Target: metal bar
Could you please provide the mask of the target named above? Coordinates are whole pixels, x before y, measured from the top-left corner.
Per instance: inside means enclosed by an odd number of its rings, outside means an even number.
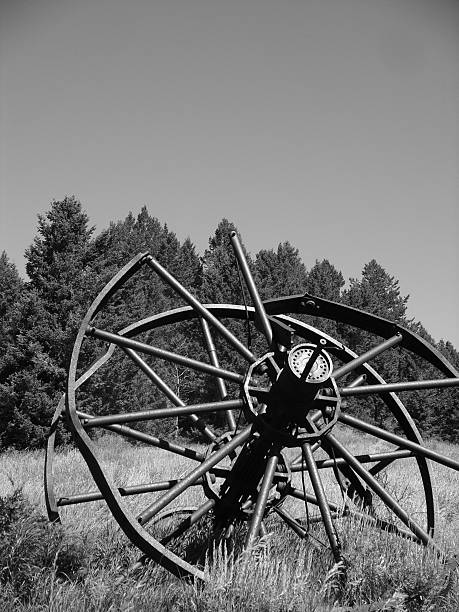
[[[459,471],[459,462],[438,453],[421,445],[406,439],[349,415],[341,413],[338,418],[340,422],[370,434],[374,436],[392,443],[406,449],[412,450],[415,454],[428,458],[453,469]]]
[[[87,428],[102,426],[118,423],[125,423],[135,421],[155,420],[165,418],[174,418],[180,416],[195,416],[195,413],[201,413],[227,411],[229,409],[234,408],[241,409],[244,404],[242,399],[230,400],[204,403],[186,406],[179,406],[172,408],[161,408],[145,411],[141,411],[96,417],[89,420],[83,425]]]
[[[325,530],[327,534],[335,561],[338,563],[341,559],[341,547],[333,521],[328,503],[322,483],[313,455],[310,444],[306,442],[302,445],[303,451],[308,470],[309,477],[317,499]]]
[[[307,532],[293,516],[281,507],[276,507],[276,505],[273,509],[296,534],[298,536],[302,539],[307,538]]]
[[[121,496],[128,496],[166,490],[171,488],[181,480],[179,479],[172,479],[174,480],[161,481],[161,482],[123,487],[119,487],[118,490]],[[95,501],[104,500],[104,496],[98,491],[95,491],[84,494],[72,495],[60,497],[56,504],[60,507]],[[203,480],[202,479],[195,482],[193,486],[202,484]]]
[[[217,368],[209,364],[185,357],[169,351],[156,347],[116,334],[88,326],[86,331],[86,335],[95,337],[120,346],[133,349],[143,353],[153,355],[162,359],[183,365],[191,368],[214,376],[223,378],[243,385],[244,379],[242,375],[219,368]]]
[[[413,451],[409,450],[400,450],[391,452],[359,455],[355,457],[360,463],[370,463],[382,461],[393,461],[398,459],[411,457],[415,456]],[[346,461],[342,458],[320,460],[316,461],[317,469],[323,469],[332,468],[336,466],[339,467],[346,465]],[[290,470],[292,473],[301,471],[307,467],[304,463],[300,464],[291,465]]]
[[[206,308],[188,291],[150,255],[145,260],[147,264],[151,268],[168,284],[201,316],[211,325],[217,329],[233,347],[236,350],[250,363],[256,362],[256,359],[250,350],[245,346]]]
[[[151,518],[165,507],[199,478],[201,477],[238,446],[244,443],[251,436],[251,427],[248,427],[211,455],[196,468],[186,476],[166,494],[146,508],[137,518],[138,522],[143,525],[148,522]]]
[[[368,375],[364,374],[360,374],[362,375],[357,376],[354,380],[347,385],[347,388],[351,388],[353,389],[359,386],[365,382]]]
[[[185,404],[166,383],[136,352],[131,349],[126,348],[123,349],[126,353],[147,376],[170,400],[173,403],[178,407],[185,407]],[[192,413],[187,415],[188,419],[213,443],[218,437],[213,432],[196,414]]]
[[[278,462],[279,456],[276,454],[268,458],[263,478],[250,525],[246,536],[245,545],[247,548],[252,544],[258,535],[265,511],[270,489],[272,485],[274,475]]]
[[[386,531],[392,532],[401,537],[420,543],[420,540],[411,531],[407,531],[393,524],[366,513],[354,510],[347,506],[340,508],[335,504],[331,502],[328,502],[328,506],[331,511],[336,513],[335,518],[342,516],[349,516],[361,519],[374,526]],[[302,491],[293,487],[289,492],[291,496],[301,500],[306,501],[314,505],[318,505],[318,500],[313,496],[309,494],[304,495]]]
[[[143,442],[155,447],[163,449],[178,455],[186,457],[196,461],[201,462],[205,460],[205,454],[198,452],[193,449],[187,448],[160,438],[135,430],[123,425],[109,425],[103,428],[117,433],[123,436],[134,440]],[[80,411],[76,411],[77,416],[82,420],[92,419],[94,417],[86,413]]]
[[[319,503],[316,497],[308,493],[305,493],[301,490],[293,487],[288,490],[289,495],[296,498],[318,506]],[[330,510],[334,512],[339,512],[340,509],[338,505],[332,502],[328,501],[327,504]]]
[[[357,388],[349,387],[350,386],[339,389],[342,396],[352,396],[374,394],[389,392],[393,392],[410,391],[424,389],[454,387],[459,386],[459,378],[450,378],[446,379],[439,379],[415,381],[370,385],[362,386]]]
[[[397,334],[373,348],[340,367],[331,374],[335,380],[340,378],[357,368],[364,363],[373,359],[378,355],[392,347],[402,343],[403,337],[399,332]]]
[[[303,454],[302,452],[294,458],[290,465],[290,470],[293,471],[301,471],[303,468]],[[314,453],[321,445],[321,444],[318,440],[317,442],[315,442],[311,445],[311,449]],[[292,468],[296,468],[297,466],[301,466],[299,470]]]
[[[165,545],[182,534],[193,525],[196,523],[215,506],[216,502],[214,499],[208,499],[198,508],[189,516],[184,520],[168,535],[161,539],[161,544]]]
[[[269,347],[271,348],[273,344],[273,331],[253,278],[236,231],[232,231],[230,234],[230,238],[235,255],[241,270],[254,306],[262,331],[266,338]]]
[[[210,330],[207,321],[201,317],[200,321],[210,361],[213,366],[220,368],[216,350]],[[223,378],[216,378],[217,387],[221,400],[225,400],[227,397],[227,390]],[[229,429],[233,431],[236,429],[236,422],[232,411],[228,409],[225,415]]]
[[[331,433],[328,433],[324,435],[339,455],[345,459],[349,465],[357,474],[381,499],[392,512],[421,540],[425,545],[430,544],[436,548],[435,544],[431,537],[408,515],[398,503],[382,486]]]

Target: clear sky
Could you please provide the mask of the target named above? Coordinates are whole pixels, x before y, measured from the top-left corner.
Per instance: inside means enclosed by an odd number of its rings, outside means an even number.
[[[347,276],[359,276],[364,264],[374,258],[399,280],[403,295],[410,294],[409,311],[436,339],[447,338],[459,347],[458,309],[459,147],[459,2],[455,0],[163,0],[0,0],[0,92],[1,108],[0,245],[23,273],[23,254],[36,233],[38,213],[48,210],[51,200],[74,194],[81,202],[98,230],[144,205],[182,239],[189,235],[202,253],[219,220],[224,216],[236,222],[251,253],[288,240],[298,248],[308,269],[317,259],[328,258]]]

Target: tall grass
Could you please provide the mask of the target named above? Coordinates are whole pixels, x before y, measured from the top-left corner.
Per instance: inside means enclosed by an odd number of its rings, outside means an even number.
[[[153,562],[130,574],[128,568],[139,558],[139,552],[126,540],[103,502],[61,508],[63,526],[50,526],[44,518],[44,502],[42,488],[43,453],[36,451],[26,452],[8,451],[0,454],[0,579],[3,590],[0,594],[0,610],[213,610],[320,611],[366,608],[405,611],[456,611],[459,607],[458,575],[453,563],[447,564],[431,550],[373,528],[363,520],[349,517],[336,521],[344,552],[345,563],[334,567],[321,524],[312,524],[309,539],[301,540],[273,518],[268,518],[269,533],[250,550],[236,556],[228,546],[205,540],[209,547],[201,554],[208,581],[201,583],[176,579]],[[159,450],[129,444],[116,437],[107,436],[99,442],[100,456],[106,470],[116,483],[127,485],[179,476],[190,468],[188,461]],[[450,555],[459,548],[459,475],[447,468],[433,464],[437,502],[437,541]],[[412,461],[399,462],[390,469],[383,483],[421,523],[423,497]],[[76,449],[68,449],[57,454],[55,470],[58,494],[69,494],[95,489],[91,476]],[[370,438],[343,430],[340,438],[357,453],[375,449]],[[193,487],[177,500],[177,507],[198,505],[202,499],[201,487]],[[429,446],[459,459],[459,447],[433,441]],[[322,473],[331,497],[339,503],[341,494],[331,475]],[[136,510],[145,507],[156,495],[130,497],[128,503]],[[289,500],[292,512],[305,512],[302,503]],[[205,520],[195,532],[197,543],[205,530]]]

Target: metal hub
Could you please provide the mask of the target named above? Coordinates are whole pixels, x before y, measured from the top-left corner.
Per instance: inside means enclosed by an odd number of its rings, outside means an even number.
[[[257,424],[260,430],[272,440],[287,446],[301,446],[303,442],[317,440],[332,428],[338,419],[341,400],[335,381],[331,376],[333,365],[331,358],[325,351],[323,345],[320,341],[318,344],[302,343],[295,346],[287,353],[282,354],[283,363],[276,361],[272,352],[266,354],[248,368],[243,387],[243,395],[246,415],[249,420]],[[263,381],[265,385],[263,394],[253,392],[254,387],[260,388]]]

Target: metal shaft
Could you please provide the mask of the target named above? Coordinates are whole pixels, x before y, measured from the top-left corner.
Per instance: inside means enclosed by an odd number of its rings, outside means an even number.
[[[239,265],[253,303],[262,331],[266,338],[269,347],[271,348],[273,343],[273,335],[272,328],[255,284],[253,277],[251,273],[239,239],[236,232],[234,230],[230,235],[230,239]]]
[[[333,522],[329,506],[316,464],[313,455],[310,444],[306,442],[302,446],[310,480],[315,493],[326,533],[328,537],[334,558],[337,563],[342,560],[341,552],[341,548]]]
[[[356,388],[350,386],[340,389],[341,396],[352,396],[374,394],[378,394],[386,392],[395,392],[419,390],[423,389],[455,387],[459,386],[459,378],[450,378],[446,379],[439,379],[403,382],[360,386]]]
[[[347,363],[334,371],[332,375],[336,380],[354,370],[364,363],[373,359],[384,351],[401,343],[403,339],[402,335],[398,333],[392,337]]]
[[[459,462],[434,451],[415,442],[408,440],[397,435],[365,422],[355,417],[341,413],[338,419],[341,422],[377,437],[397,445],[403,448],[412,450],[417,455],[423,456],[453,469],[459,471]]]
[[[403,509],[398,503],[380,484],[332,434],[328,433],[326,436],[331,445],[335,448],[336,452],[346,460],[348,464],[360,477],[381,499],[388,507],[425,545],[430,544],[435,547],[433,540]]]
[[[265,511],[270,489],[272,485],[274,475],[278,462],[278,454],[272,456],[268,459],[261,486],[257,499],[253,515],[246,538],[245,544],[247,548],[252,544],[258,535]]]
[[[163,496],[154,502],[143,511],[137,518],[140,524],[144,524],[149,521],[152,517],[164,508],[198,479],[202,476],[236,448],[247,440],[251,434],[251,427],[249,427],[241,432],[217,451],[215,452],[199,466],[182,479],[181,482],[176,485]]]
[[[201,420],[194,413],[202,413],[226,411],[233,408],[240,409],[245,405],[242,399],[231,400],[211,402],[186,406],[186,405],[168,408],[159,408],[146,411],[141,411],[102,416],[104,417],[95,417],[87,422],[86,428],[92,428],[98,426],[104,426],[117,423],[124,423],[134,421],[155,420],[165,418],[174,418],[180,416],[197,417],[192,421],[196,423]],[[212,434],[212,441],[216,440],[216,436]]]
[[[147,264],[189,304],[192,308],[210,324],[218,330],[227,340],[249,363],[253,363],[256,359],[249,349],[245,346],[207,309],[150,255],[145,260]]]
[[[206,345],[210,361],[213,366],[219,368],[219,364],[216,350],[210,330],[207,321],[201,317],[200,321]],[[227,391],[225,383],[222,378],[217,378],[216,381],[219,394],[221,400],[225,400],[227,396]],[[236,424],[233,413],[229,408],[226,413],[226,420],[229,428],[234,431],[236,428]]]
[[[123,347],[132,349],[146,354],[150,354],[165,360],[180,364],[191,368],[217,377],[221,377],[236,383],[243,384],[244,380],[243,376],[233,372],[212,366],[211,364],[205,363],[156,347],[116,334],[107,331],[92,327],[88,327],[85,335],[91,335],[95,337]]]

